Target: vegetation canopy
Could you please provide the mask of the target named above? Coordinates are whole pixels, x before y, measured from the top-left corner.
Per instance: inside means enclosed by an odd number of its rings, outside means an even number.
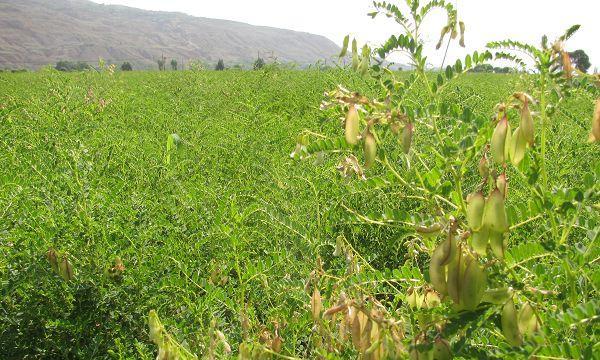
[[[509,40],[495,41],[437,71],[428,71],[421,24],[435,11],[447,15],[439,35],[438,49],[455,42],[464,47],[466,27],[451,2],[407,0],[401,4],[374,1],[370,17],[389,17],[401,30],[376,49],[346,37],[339,61],[351,60],[347,68],[332,69],[321,66],[298,72],[271,63],[259,71],[207,71],[199,60],[193,71],[120,72],[100,59],[97,71],[65,73],[51,67],[36,73],[0,74],[0,166],[5,170],[0,178],[0,281],[0,358],[285,359],[406,359],[497,358],[590,359],[600,352],[598,336],[600,259],[600,78],[577,67],[567,45],[579,26],[573,26],[556,39],[542,38],[539,46]],[[413,71],[393,71],[386,66],[395,51],[409,57]],[[511,74],[477,73],[495,59],[514,63]],[[164,56],[156,62],[161,71],[168,65]]]

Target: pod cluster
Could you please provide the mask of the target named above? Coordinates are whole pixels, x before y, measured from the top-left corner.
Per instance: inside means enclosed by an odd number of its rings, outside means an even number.
[[[497,177],[495,186],[486,199],[482,192],[478,191],[470,194],[467,198],[466,220],[468,225],[471,230],[471,246],[476,253],[482,256],[486,255],[489,244],[492,251],[495,256],[500,259],[504,259],[506,247],[506,234],[509,229],[509,225],[507,217],[505,202],[508,186],[505,173]]]
[[[439,244],[432,254],[429,269],[430,281],[436,291],[445,297],[449,297],[453,302],[457,310],[475,310],[480,303],[487,288],[487,275],[484,268],[479,262],[476,256],[472,253],[468,247],[461,244],[457,245],[455,237],[451,229],[446,240]]]
[[[531,335],[539,330],[539,321],[534,309],[529,303],[524,304],[518,312],[515,306],[514,299],[510,298],[503,306],[501,316],[501,326],[503,335],[509,344],[513,346],[522,346],[524,335]]]
[[[59,252],[52,248],[51,248],[46,252],[46,257],[50,264],[53,271],[62,277],[65,281],[69,281],[74,279],[74,272],[71,264],[68,259],[67,254]]]
[[[530,101],[528,96],[521,93],[513,95],[522,102],[519,107],[520,119],[519,126],[512,132],[506,113],[501,113],[501,116],[494,130],[490,143],[491,154],[494,162],[499,164],[510,161],[516,166],[524,159],[527,147],[533,147],[535,139],[534,122],[529,106]]]

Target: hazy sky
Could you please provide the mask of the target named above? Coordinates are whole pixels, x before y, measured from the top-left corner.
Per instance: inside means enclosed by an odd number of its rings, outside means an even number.
[[[99,3],[124,5],[151,10],[177,11],[196,16],[235,20],[257,25],[270,26],[308,32],[323,35],[341,45],[344,36],[348,34],[377,45],[383,42],[392,34],[401,32],[399,26],[385,17],[378,17],[375,21],[365,15],[372,10],[372,0],[234,0],[220,1],[198,0],[93,0]],[[483,49],[487,41],[511,38],[539,45],[542,34],[548,34],[551,41],[571,25],[582,24],[581,30],[567,43],[567,50],[584,49],[590,58],[593,67],[600,67],[600,0],[450,0],[458,6],[459,18],[466,22],[466,50],[452,45],[448,57],[452,60],[469,52]],[[443,51],[435,51],[434,46],[438,39],[440,29],[445,23],[445,17],[441,11],[437,11],[428,20],[423,33],[427,33],[426,42],[429,47],[429,61],[437,67],[441,62]],[[405,1],[395,1],[399,4]]]

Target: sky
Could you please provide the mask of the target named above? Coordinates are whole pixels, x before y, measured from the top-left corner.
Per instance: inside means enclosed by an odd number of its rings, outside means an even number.
[[[239,21],[251,24],[283,28],[323,35],[340,45],[347,34],[357,38],[360,43],[368,43],[375,46],[381,44],[392,34],[399,35],[402,31],[399,25],[383,16],[373,20],[365,14],[373,10],[371,0],[226,0],[219,1],[198,0],[92,0],[98,3],[123,5],[150,10],[175,11],[195,16]],[[466,23],[465,39],[466,49],[459,48],[457,44],[451,45],[447,58],[452,61],[476,50],[484,50],[486,42],[494,40],[512,39],[539,45],[542,35],[547,34],[551,41],[561,35],[570,25],[581,24],[581,29],[566,45],[567,50],[583,49],[588,55],[592,64],[591,71],[596,67],[600,69],[600,0],[448,0],[457,6],[459,19]],[[445,15],[440,11],[436,11],[427,19],[423,31],[430,66],[440,66],[443,56],[443,50],[434,50],[441,28],[445,23]],[[404,4],[402,0],[392,1],[397,4]],[[402,62],[402,58],[395,61]]]

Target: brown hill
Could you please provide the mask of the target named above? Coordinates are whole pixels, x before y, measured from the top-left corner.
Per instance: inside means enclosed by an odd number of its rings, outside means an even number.
[[[197,59],[213,64],[221,57],[227,65],[252,63],[259,52],[265,57],[274,56],[280,61],[307,64],[331,57],[339,51],[339,47],[326,37],[300,32],[252,25],[232,21],[195,17],[180,13],[148,11],[122,6],[96,4],[86,0],[0,0],[0,68],[35,68],[61,60],[82,61],[96,63],[99,57],[117,63],[128,61],[138,68],[156,68],[156,61],[164,54],[168,63],[171,58],[185,62]]]

